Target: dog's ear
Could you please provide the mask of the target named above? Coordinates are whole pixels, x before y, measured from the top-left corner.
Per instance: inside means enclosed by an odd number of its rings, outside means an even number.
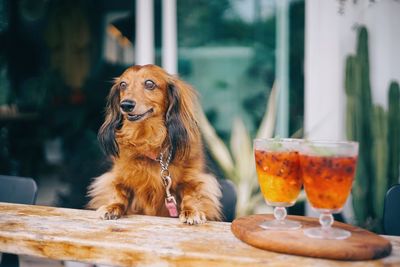
[[[168,108],[165,117],[170,145],[173,147],[171,161],[175,158],[181,159],[187,156],[190,151],[190,145],[194,142],[198,142],[200,134],[196,119],[194,113],[194,109],[196,104],[197,96],[192,88],[181,80],[174,78],[168,85]]]
[[[103,150],[107,155],[118,156],[119,152],[119,148],[115,138],[115,131],[122,126],[122,116],[119,109],[120,98],[119,93],[119,88],[116,83],[111,89],[107,99],[106,114],[105,121],[101,127],[98,133],[98,139]]]

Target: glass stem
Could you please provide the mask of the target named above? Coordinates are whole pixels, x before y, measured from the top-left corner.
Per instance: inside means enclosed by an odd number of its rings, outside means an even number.
[[[286,208],[284,207],[275,207],[274,210],[274,215],[275,219],[279,221],[280,222],[281,222],[286,218],[287,214]]]
[[[331,213],[321,213],[319,219],[320,224],[321,224],[323,232],[324,231],[328,231],[330,230],[332,225],[334,221],[334,219]]]

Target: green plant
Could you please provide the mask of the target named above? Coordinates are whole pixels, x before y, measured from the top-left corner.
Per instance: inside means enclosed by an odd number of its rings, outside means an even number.
[[[218,136],[199,106],[199,125],[205,140],[210,149],[211,155],[224,173],[225,177],[233,181],[237,189],[237,198],[236,215],[241,216],[253,212],[255,207],[262,199],[258,186],[255,168],[252,140],[243,122],[240,118],[235,118],[233,125],[230,143],[230,150]],[[259,137],[272,137],[276,118],[276,99],[277,89],[273,85],[269,98],[266,110],[256,136]]]
[[[381,231],[381,222],[383,211],[384,197],[389,187],[399,179],[400,147],[399,133],[400,117],[400,96],[398,84],[394,82],[390,87],[389,94],[389,110],[388,114],[380,105],[373,105],[371,92],[368,50],[368,33],[366,27],[360,27],[358,33],[357,54],[346,57],[345,90],[347,97],[346,128],[347,139],[359,141],[359,155],[355,181],[353,187],[353,206],[357,224],[376,231]]]
[[[388,150],[387,135],[388,126],[387,125],[387,115],[385,111],[382,107],[377,105],[378,106],[374,106],[373,113],[372,121],[374,122],[372,126],[373,141],[372,146],[372,161],[374,164],[374,174],[371,191],[373,192],[373,204],[374,214],[378,221],[382,218],[383,214],[383,208],[385,195],[388,188],[387,167]]]
[[[400,92],[399,83],[392,81],[390,85],[389,91],[388,118],[388,125],[389,129],[388,134],[389,153],[388,162],[388,171],[389,187],[399,182],[400,170],[399,168],[400,162],[400,107],[399,98],[400,100]]]

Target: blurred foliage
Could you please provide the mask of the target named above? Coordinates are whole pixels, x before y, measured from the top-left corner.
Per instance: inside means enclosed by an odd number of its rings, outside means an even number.
[[[246,128],[240,117],[235,118],[232,127],[232,131],[229,146],[225,145],[224,141],[219,137],[215,130],[211,125],[200,106],[199,108],[198,117],[200,129],[209,148],[211,156],[215,161],[226,178],[231,180],[236,185],[237,193],[236,216],[240,217],[254,212],[258,205],[265,205],[258,186],[254,161],[253,144],[253,137]],[[265,138],[272,137],[275,125],[276,115],[276,99],[277,89],[272,89],[268,99],[267,109],[264,111],[262,123],[260,123],[256,137],[259,138]]]
[[[0,172],[7,174],[35,177],[40,187],[41,177],[48,177],[65,182],[69,188],[69,194],[61,196],[59,202],[54,204],[69,207],[82,208],[85,204],[86,187],[91,178],[104,171],[103,165],[107,163],[97,144],[96,133],[103,119],[103,112],[106,96],[111,85],[109,81],[118,74],[120,74],[121,68],[105,65],[101,60],[101,52],[99,43],[103,40],[103,29],[104,7],[107,3],[94,0],[53,1],[39,0],[8,1],[9,20],[8,29],[0,34],[0,54],[5,57],[11,89],[9,99],[18,109],[19,115],[0,125]],[[75,4],[87,18],[91,29],[90,48],[90,59],[92,68],[79,88],[71,88],[60,73],[50,66],[50,53],[48,45],[45,41],[44,34],[46,28],[50,22],[49,18],[54,8],[61,7],[66,4]],[[55,139],[61,140],[63,161],[58,163],[48,162],[46,158],[46,143]],[[80,64],[80,61],[74,61],[75,67]],[[67,67],[74,69],[74,64]],[[54,35],[63,33],[55,31]]]
[[[229,0],[194,0],[190,1],[182,0],[178,0],[177,2],[178,10],[177,8],[178,30],[179,33],[178,38],[178,43],[182,46],[200,46],[209,45],[218,42],[225,42],[233,37],[226,30],[226,26],[231,23],[225,19],[226,12],[231,9],[230,2]],[[234,33],[235,39],[238,37],[242,37],[246,35],[246,31],[238,29],[238,31]]]

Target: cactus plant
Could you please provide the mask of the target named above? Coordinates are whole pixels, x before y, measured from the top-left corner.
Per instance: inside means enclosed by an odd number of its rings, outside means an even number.
[[[389,154],[388,161],[388,172],[389,186],[399,183],[400,172],[399,168],[400,164],[400,110],[400,103],[399,105],[400,97],[400,91],[399,84],[393,81],[390,85],[388,99],[389,99],[388,110],[388,125],[389,129],[388,134]]]
[[[383,213],[383,207],[385,194],[391,184],[395,183],[399,178],[400,148],[400,107],[399,103],[400,97],[400,91],[397,83],[392,83],[389,92],[389,110],[388,115],[382,107],[373,105],[370,82],[368,48],[368,33],[366,27],[360,27],[358,33],[357,54],[348,56],[346,61],[345,90],[347,98],[346,127],[347,139],[359,141],[359,150],[358,165],[353,190],[353,204],[356,223],[362,226],[379,232],[381,228],[380,224]]]
[[[373,181],[371,185],[371,189],[375,189],[373,196],[373,205],[375,215],[379,222],[383,215],[383,208],[385,195],[388,188],[387,169],[388,148],[387,137],[387,122],[386,113],[382,106],[374,106],[373,115],[373,130],[372,132],[374,137],[373,140],[371,153],[372,162],[374,162],[374,177]]]
[[[371,148],[371,145],[373,141],[371,120],[373,116],[373,108],[371,92],[369,65],[368,33],[366,27],[360,27],[358,34],[357,52],[356,57],[357,57],[360,79],[360,83],[358,89],[358,102],[357,121],[359,129],[357,133],[357,139],[360,143],[359,154],[359,159],[364,162],[363,167],[365,169],[359,171],[360,176],[355,178],[361,183],[360,179],[365,179],[362,183],[366,185],[365,189],[366,199],[363,199],[362,205],[366,205],[365,208],[369,216],[363,220],[368,219],[368,217],[375,218],[373,201],[374,197],[373,187],[374,183],[374,165]]]
[[[363,91],[361,89],[361,71],[358,57],[353,55],[347,56],[346,65],[345,86],[345,90],[347,97],[346,128],[346,132],[348,140],[357,140],[360,144],[360,152],[364,148],[362,140],[363,124],[363,116],[361,95]],[[369,175],[366,169],[364,157],[362,153],[359,153],[358,168],[357,166],[356,177],[353,187],[353,193],[354,211],[357,221],[366,221],[369,212],[367,205],[360,205],[357,203],[366,203],[368,199],[367,190],[370,180],[365,178]]]
[[[356,100],[357,102],[356,94],[356,90],[358,90],[360,81],[360,75],[357,73],[359,69],[358,66],[358,62],[356,57],[352,55],[347,57],[346,62],[345,86],[345,91],[347,96],[346,109],[347,110],[346,115],[346,134],[348,139],[353,139],[356,137],[357,133],[356,134],[357,127],[355,127],[356,117]]]

